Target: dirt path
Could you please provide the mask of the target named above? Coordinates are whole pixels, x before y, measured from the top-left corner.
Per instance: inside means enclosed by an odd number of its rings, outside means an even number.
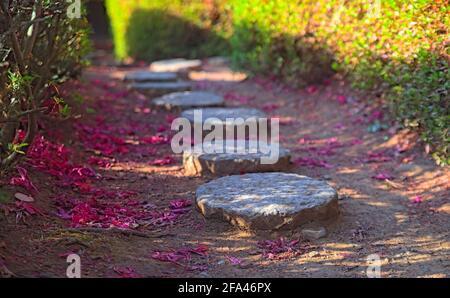
[[[197,89],[215,91],[225,96],[228,105],[246,105],[263,109],[270,115],[281,118],[281,141],[293,154],[292,172],[326,180],[339,191],[341,215],[336,223],[328,227],[328,237],[312,242],[301,239],[298,231],[281,234],[255,235],[239,231],[225,223],[206,222],[191,204],[196,187],[207,179],[184,176],[180,156],[173,156],[167,139],[174,114],[149,109],[149,101],[138,94],[128,92],[118,79],[124,70],[107,67],[90,67],[80,82],[72,82],[59,91],[64,95],[70,95],[79,100],[72,119],[56,122],[44,122],[52,133],[44,137],[45,141],[57,145],[63,143],[68,152],[58,147],[52,148],[61,156],[60,164],[39,150],[35,159],[41,158],[42,164],[22,162],[37,190],[33,195],[37,211],[30,210],[29,205],[2,204],[2,209],[10,215],[0,217],[0,273],[7,275],[6,268],[18,276],[37,276],[64,277],[67,267],[66,256],[72,252],[81,255],[83,276],[112,277],[365,277],[366,256],[379,253],[382,261],[382,277],[450,277],[450,213],[449,170],[438,167],[425,155],[414,134],[395,130],[386,119],[377,101],[351,91],[342,80],[334,79],[323,86],[294,91],[269,79],[253,79],[238,83],[223,80],[233,78],[228,70],[210,68],[192,75],[197,81]],[[89,219],[141,232],[131,235],[85,227]],[[8,183],[17,173],[14,169],[8,177],[2,178],[2,190],[12,194],[21,188]],[[281,249],[291,247],[282,253],[262,247],[264,243]],[[69,164],[71,173],[57,174]],[[378,120],[389,127],[379,132]],[[260,242],[269,239],[274,240],[284,237],[282,242]],[[89,172],[89,163],[97,174]]]

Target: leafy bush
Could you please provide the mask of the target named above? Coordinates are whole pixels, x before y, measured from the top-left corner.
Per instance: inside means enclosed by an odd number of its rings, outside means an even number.
[[[142,1],[134,0],[123,1],[119,0],[107,0],[106,4],[111,23],[114,40],[116,57],[121,60],[130,57],[149,61],[157,59],[179,57],[198,58],[226,53],[228,49],[225,8],[219,1],[179,0],[146,0]]]
[[[301,85],[321,81],[333,70],[346,74],[356,87],[381,93],[387,98],[399,120],[408,126],[414,126],[419,128],[425,141],[434,145],[434,156],[438,162],[448,164],[449,130],[449,103],[450,81],[449,63],[450,59],[449,50],[450,7],[446,0],[414,0],[410,1],[350,0],[231,0],[230,4],[233,15],[232,21],[234,33],[231,39],[233,63],[237,66],[248,68],[253,71],[274,74],[292,84]]]
[[[0,162],[3,167],[10,164],[19,154],[23,154],[28,144],[32,142],[37,130],[38,114],[47,108],[42,107],[44,100],[51,98],[56,89],[55,86],[69,77],[79,73],[82,57],[88,49],[87,24],[84,18],[69,18],[67,13],[70,3],[66,1],[26,0],[12,0],[0,2]]]

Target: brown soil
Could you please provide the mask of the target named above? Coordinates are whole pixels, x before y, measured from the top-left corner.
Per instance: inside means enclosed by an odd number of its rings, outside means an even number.
[[[30,177],[41,188],[35,203],[47,216],[28,216],[25,222],[16,222],[13,214],[0,217],[0,258],[4,264],[0,271],[5,276],[8,269],[17,276],[36,277],[64,277],[67,265],[64,255],[69,252],[76,252],[81,256],[83,277],[116,277],[115,267],[131,267],[142,277],[365,277],[367,267],[366,256],[378,253],[382,258],[382,277],[450,277],[450,213],[449,170],[435,165],[413,132],[392,128],[369,134],[365,120],[381,102],[350,90],[345,81],[335,78],[328,86],[320,86],[316,92],[304,90],[287,90],[286,86],[249,80],[234,83],[235,76],[222,68],[217,71],[206,68],[199,76],[198,88],[225,94],[232,93],[250,97],[249,106],[263,108],[269,103],[279,105],[278,109],[267,112],[272,116],[280,116],[284,124],[280,127],[281,143],[293,152],[293,161],[299,157],[312,157],[298,141],[306,136],[322,140],[336,136],[341,143],[361,139],[353,145],[336,148],[335,153],[320,157],[334,167],[330,168],[292,166],[292,172],[326,180],[339,191],[340,215],[338,221],[328,226],[328,236],[310,243],[305,252],[287,259],[272,260],[262,256],[257,245],[258,241],[284,236],[290,239],[299,239],[300,231],[257,235],[239,230],[223,222],[208,222],[193,208],[172,226],[159,228],[139,227],[139,231],[147,233],[151,238],[107,232],[70,230],[67,222],[51,215],[54,210],[50,199],[56,191],[47,176],[30,171]],[[205,178],[184,176],[179,155],[175,164],[164,166],[150,166],[147,159],[129,155],[107,170],[97,169],[106,178],[97,183],[112,189],[124,189],[137,191],[139,200],[145,200],[158,206],[165,206],[174,198],[194,199],[195,188],[205,182]],[[203,243],[208,246],[207,271],[188,271],[174,264],[153,260],[150,256],[154,250],[165,250]],[[106,116],[112,125],[122,126],[131,119],[140,123],[160,124],[166,122],[167,112],[161,111],[144,114],[137,108],[150,102],[141,100],[136,94],[110,102],[119,113]],[[87,69],[81,82],[86,88],[80,91],[73,82],[66,87],[68,91],[77,90],[92,104],[105,90],[87,83],[92,79],[116,80],[115,89],[125,88],[118,79],[125,69],[103,66],[97,66]],[[77,159],[84,162],[90,156],[72,136],[71,119],[55,124],[55,129],[63,131],[67,139],[66,143],[75,150]],[[398,145],[404,148],[387,162],[367,162],[368,151],[390,150],[395,153]],[[389,172],[395,179],[381,181],[371,178],[381,172]],[[170,145],[159,145],[157,156],[171,154]],[[243,259],[243,265],[232,265],[226,259],[226,255]],[[103,112],[97,110],[96,114],[84,113],[80,116],[88,120]],[[341,104],[335,99],[339,95],[346,95],[347,103]],[[424,202],[414,204],[411,199],[420,194]],[[14,188],[4,185],[3,189],[14,193]],[[227,105],[242,105],[230,100]]]

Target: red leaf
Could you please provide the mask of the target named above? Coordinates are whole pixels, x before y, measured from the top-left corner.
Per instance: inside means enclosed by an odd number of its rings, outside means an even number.
[[[21,167],[16,168],[19,173],[20,177],[15,177],[11,178],[10,183],[10,185],[23,187],[27,190],[31,192],[38,192],[38,189],[34,186],[29,177],[28,174],[27,170]]]
[[[395,177],[385,172],[382,173],[379,173],[373,176],[372,177],[372,178],[377,180],[381,180],[383,181],[387,179],[387,180],[391,180]]]

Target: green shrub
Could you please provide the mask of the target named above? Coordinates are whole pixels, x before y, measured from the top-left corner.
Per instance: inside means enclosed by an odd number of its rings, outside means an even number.
[[[447,1],[425,0],[402,1],[358,0],[231,0],[230,5],[233,16],[232,20],[234,33],[231,39],[233,63],[239,67],[244,67],[256,72],[274,74],[291,83],[299,86],[320,81],[330,74],[332,69],[346,74],[355,87],[380,92],[386,97],[399,120],[406,125],[418,127],[424,140],[434,146],[434,156],[440,164],[449,163],[448,155],[449,137],[449,94],[450,90],[449,55],[449,47],[450,9]]]
[[[142,1],[134,0],[123,1],[119,0],[107,0],[106,4],[108,13],[110,17],[114,40],[116,57],[121,60],[130,57],[150,61],[158,59],[178,57],[199,58],[227,53],[229,47],[227,39],[226,16],[225,11],[219,2],[191,0],[146,0]]]
[[[89,46],[87,27],[87,21],[83,18],[69,18],[67,11],[70,3],[66,1],[13,0],[0,2],[0,166],[8,166],[19,154],[24,154],[27,146],[32,142],[37,130],[37,122],[39,115],[44,109],[42,105],[43,101],[51,97],[56,88],[51,88],[69,77],[79,74],[83,56],[87,53]],[[20,129],[26,134],[19,141],[17,137]]]

